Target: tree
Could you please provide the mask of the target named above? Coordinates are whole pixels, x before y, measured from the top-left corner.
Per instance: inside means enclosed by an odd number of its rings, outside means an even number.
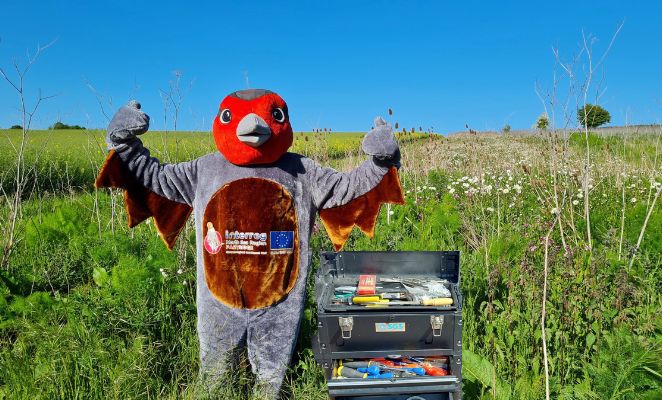
[[[502,130],[504,134],[505,133],[509,133],[511,130],[511,126],[509,124],[505,124],[505,125]]]
[[[13,125],[8,129],[16,130],[14,129],[21,130],[24,128],[20,125]]]
[[[610,122],[611,117],[609,112],[600,106],[591,104],[586,104],[585,106],[580,108],[577,112],[577,118],[579,123],[584,127],[590,128],[594,128]]]
[[[536,124],[536,128],[542,131],[546,130],[549,125],[549,119],[546,113],[544,113],[537,119]]]

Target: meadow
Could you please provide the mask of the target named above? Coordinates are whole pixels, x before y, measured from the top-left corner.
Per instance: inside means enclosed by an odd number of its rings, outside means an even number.
[[[458,135],[398,134],[402,149],[401,182],[406,195],[406,205],[382,208],[373,240],[354,232],[345,250],[461,250],[461,284],[464,295],[464,399],[545,399],[546,384],[553,399],[662,399],[662,238],[660,133],[635,134],[624,129],[620,136],[574,133],[523,135]],[[194,233],[190,221],[174,251],[167,251],[150,222],[128,230],[120,191],[96,190],[91,185],[106,154],[102,131],[35,131],[29,133],[24,164],[25,182],[15,229],[15,242],[0,269],[0,399],[251,399],[252,375],[240,368],[228,377],[227,385],[211,393],[198,382],[198,347],[196,335]],[[324,379],[310,351],[310,336],[317,323],[310,291],[295,355],[286,380],[285,399],[326,399]],[[348,170],[363,161],[358,133],[297,133],[293,150],[341,170]],[[168,162],[185,161],[216,150],[208,132],[150,132],[143,138],[155,157]],[[0,225],[4,250],[16,186],[16,153],[21,131],[0,131]],[[311,243],[311,255],[333,249],[322,228],[317,230]],[[591,150],[590,163],[586,167],[585,146]]]

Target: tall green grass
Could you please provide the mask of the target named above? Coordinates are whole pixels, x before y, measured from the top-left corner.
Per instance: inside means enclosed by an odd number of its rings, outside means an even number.
[[[92,190],[90,182],[104,154],[86,153],[87,145],[63,134],[69,146],[51,148],[44,160],[90,170],[79,176],[79,186],[60,167],[52,178],[53,191],[33,190],[25,199],[19,225],[19,241],[7,270],[0,271],[0,399],[27,399],[260,398],[252,392],[254,377],[240,366],[219,389],[201,386],[198,375],[198,347],[195,329],[195,281],[193,229],[189,224],[174,252],[166,251],[151,223],[128,230],[120,193]],[[545,396],[540,322],[543,272],[543,239],[553,219],[548,200],[551,179],[547,171],[545,141],[533,138],[423,138],[403,145],[402,181],[407,203],[403,206],[383,207],[373,240],[354,231],[345,250],[462,250],[465,399],[509,398],[539,399]],[[590,252],[585,241],[579,184],[573,177],[573,165],[566,166],[568,198],[561,211],[566,220],[573,218],[575,231],[566,232],[567,249],[563,249],[558,229],[551,235],[546,325],[552,397],[570,399],[612,399],[659,398],[662,393],[662,326],[660,289],[662,282],[662,215],[659,205],[653,211],[640,249],[630,269],[629,263],[650,201],[650,187],[660,178],[648,166],[657,138],[643,138],[626,143],[626,156],[641,147],[642,155],[611,163],[623,149],[608,142],[593,143],[600,169],[591,196],[594,245]],[[323,375],[311,356],[310,337],[316,326],[314,298],[309,290],[296,355],[286,379],[284,398],[325,399]],[[363,158],[356,149],[359,137],[336,158],[312,151],[326,140],[323,134],[312,134],[295,145],[324,162],[344,168]],[[333,247],[318,223],[311,244],[312,255]],[[188,158],[213,149],[211,142],[204,148],[191,147],[182,139],[178,157]],[[170,137],[165,139],[172,157],[175,149]],[[182,134],[195,144],[199,134]],[[147,145],[159,149],[159,137]],[[9,211],[1,205],[0,219]],[[625,221],[621,246],[620,223]]]

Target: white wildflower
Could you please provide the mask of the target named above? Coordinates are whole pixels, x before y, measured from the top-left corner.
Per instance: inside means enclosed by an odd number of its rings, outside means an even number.
[[[579,201],[577,200],[573,200],[572,203],[574,205],[578,205],[579,203]]]
[[[451,194],[453,194],[455,191],[455,189],[453,188],[451,188],[447,191]]]
[[[179,268],[177,271],[177,274],[181,275],[183,273],[183,269]]]
[[[469,183],[465,182],[462,184],[463,187],[468,188],[470,186]]]
[[[388,212],[389,215],[393,215],[394,213],[394,211],[392,210]]]
[[[581,199],[583,198],[583,193],[578,193],[577,196],[580,200]]]
[[[505,188],[502,190],[504,194],[508,194],[510,190],[508,189],[510,188]]]
[[[561,211],[557,208],[553,208],[551,211],[551,214],[558,215],[560,212]]]
[[[490,207],[488,207],[485,209],[489,212],[494,212],[494,208]]]
[[[636,203],[637,199],[634,197],[632,198],[631,199],[630,201],[633,203]]]
[[[187,284],[188,284],[186,280],[185,279],[182,283],[182,285],[187,286]]]

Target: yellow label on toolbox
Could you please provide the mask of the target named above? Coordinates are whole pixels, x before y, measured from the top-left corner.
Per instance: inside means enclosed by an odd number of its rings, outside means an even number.
[[[375,331],[378,332],[405,332],[406,330],[406,323],[402,322],[393,322],[389,323],[375,323]]]

